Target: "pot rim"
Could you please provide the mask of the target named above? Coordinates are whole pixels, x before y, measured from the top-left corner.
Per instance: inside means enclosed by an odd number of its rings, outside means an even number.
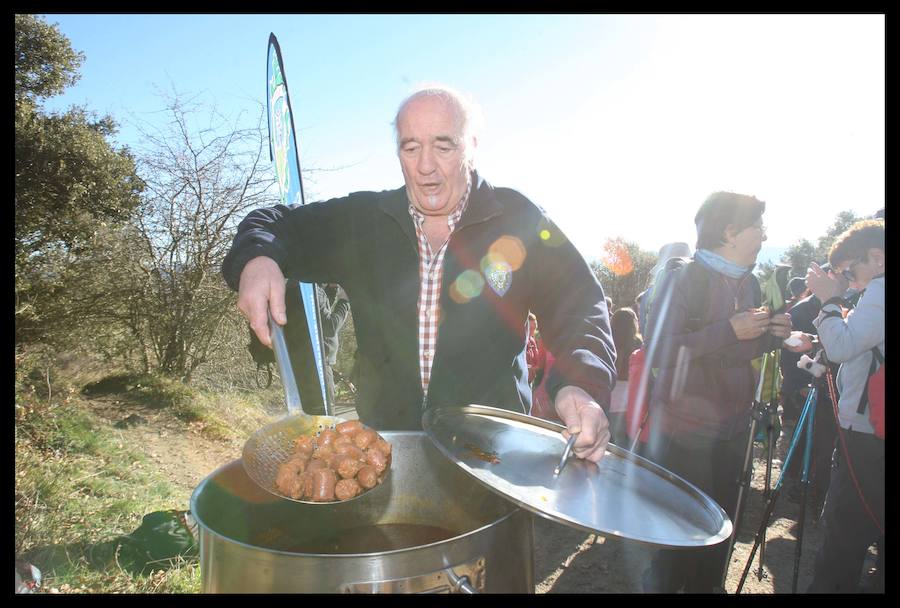
[[[191,516],[204,531],[229,543],[239,545],[245,548],[288,556],[318,558],[324,557],[333,558],[368,558],[382,556],[396,555],[457,541],[467,537],[477,535],[515,515],[522,508],[507,500],[511,508],[510,512],[497,519],[477,528],[446,539],[430,543],[386,551],[365,553],[304,553],[288,551],[260,546],[230,538],[211,528],[197,515],[196,503],[198,494],[208,481],[226,468],[238,463],[241,459],[236,459],[219,467],[202,480],[193,492],[189,503]]]

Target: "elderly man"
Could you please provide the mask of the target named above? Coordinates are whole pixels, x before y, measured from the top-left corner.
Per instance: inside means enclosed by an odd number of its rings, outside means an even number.
[[[491,186],[473,167],[477,140],[470,103],[450,89],[439,87],[417,91],[401,104],[394,123],[405,188],[381,192],[357,192],[341,198],[295,207],[278,206],[254,211],[243,221],[222,269],[226,282],[239,292],[238,306],[264,344],[270,344],[266,310],[270,309],[275,322],[285,324],[284,275],[310,282],[341,283],[349,297],[357,335],[359,362],[357,413],[363,422],[377,429],[419,430],[424,409],[444,405],[483,404],[526,413],[531,401],[525,353],[527,314],[532,309],[541,322],[542,336],[558,360],[549,383],[555,406],[567,429],[563,435],[579,434],[573,448],[575,455],[598,462],[610,438],[605,408],[615,381],[614,350],[602,288],[581,255],[537,206],[515,190]]]

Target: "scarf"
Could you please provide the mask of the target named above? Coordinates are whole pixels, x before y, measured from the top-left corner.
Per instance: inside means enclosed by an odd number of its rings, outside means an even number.
[[[732,278],[739,279],[752,269],[754,265],[746,266],[742,266],[730,261],[708,249],[698,249],[695,254],[694,258],[708,268]]]

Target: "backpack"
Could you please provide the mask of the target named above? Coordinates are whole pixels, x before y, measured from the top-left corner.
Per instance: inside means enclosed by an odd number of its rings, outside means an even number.
[[[705,319],[708,309],[708,296],[710,272],[690,258],[677,257],[668,259],[665,265],[665,270],[658,285],[645,299],[648,319],[650,315],[657,290],[662,293],[675,278],[675,273],[681,271],[685,272],[684,279],[687,285],[687,304],[688,316],[685,328],[692,332],[696,331],[705,325]],[[652,334],[652,328],[644,337],[644,345],[629,356],[629,380],[637,378],[637,382],[630,382],[625,416],[627,436],[633,441],[640,428],[640,442],[646,443],[649,436],[649,403],[656,369],[651,369],[647,375],[646,388],[641,395],[640,387],[646,361],[646,354]],[[758,304],[762,298],[761,288],[755,276],[751,274],[751,288],[754,293],[754,302]]]
[[[861,414],[865,411],[868,401],[869,419],[874,431],[874,435],[881,439],[885,439],[884,416],[884,379],[885,373],[884,358],[877,347],[872,347],[873,356],[868,375],[868,379],[864,387],[857,412]]]
[[[256,375],[256,382],[258,387],[263,389],[268,388],[271,384],[273,376],[271,366],[276,362],[274,351],[261,343],[253,330],[250,328],[250,342],[248,345],[248,349],[253,360],[257,364]],[[260,377],[260,372],[265,365],[266,378],[265,383],[261,382]]]

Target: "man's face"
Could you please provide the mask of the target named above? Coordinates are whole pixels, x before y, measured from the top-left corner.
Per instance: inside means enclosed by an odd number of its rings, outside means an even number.
[[[461,121],[453,105],[439,97],[426,96],[415,99],[409,102],[398,119],[399,156],[408,193],[414,207],[423,214],[432,216],[449,215],[456,207],[467,189],[468,167],[466,162],[467,146],[474,146],[474,141],[466,142],[463,137]]]
[[[761,218],[752,225],[736,233],[732,242],[735,246],[737,259],[746,265],[754,263],[761,248],[762,244],[767,238],[766,231]]]

